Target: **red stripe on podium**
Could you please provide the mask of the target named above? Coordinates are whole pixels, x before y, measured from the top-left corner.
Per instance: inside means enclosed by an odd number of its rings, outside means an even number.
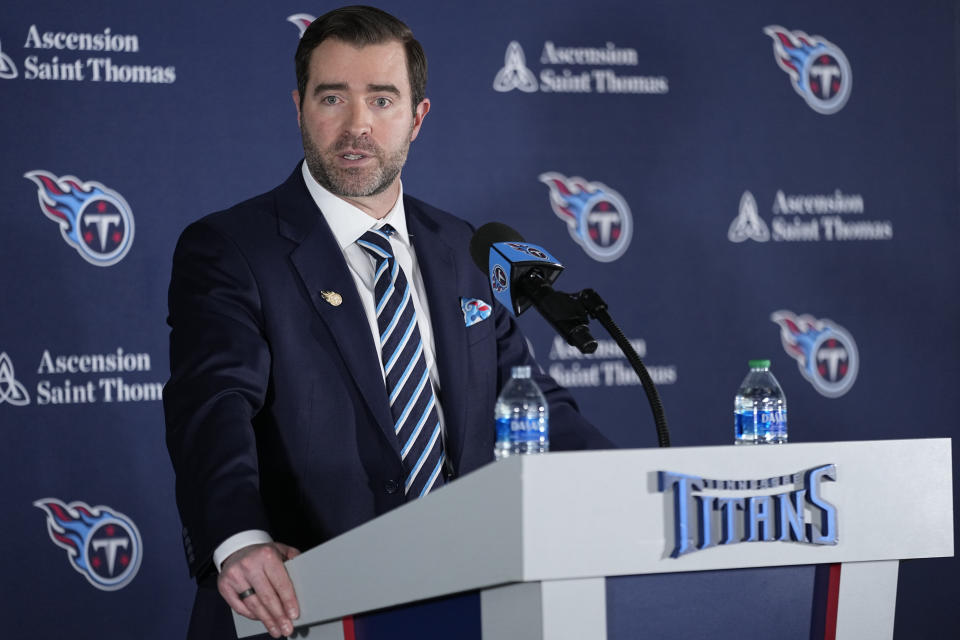
[[[824,640],[836,640],[836,629],[841,571],[841,564],[838,563],[830,565],[829,576],[829,582],[827,598],[824,634]]]
[[[344,640],[356,640],[354,626],[354,620],[352,616],[348,616],[342,619],[343,627]]]

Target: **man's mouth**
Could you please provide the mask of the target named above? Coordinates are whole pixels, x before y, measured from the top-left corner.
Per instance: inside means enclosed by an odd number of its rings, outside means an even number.
[[[348,154],[343,154],[342,157],[347,160],[359,160],[365,157],[367,157],[362,154],[350,153],[346,153]]]

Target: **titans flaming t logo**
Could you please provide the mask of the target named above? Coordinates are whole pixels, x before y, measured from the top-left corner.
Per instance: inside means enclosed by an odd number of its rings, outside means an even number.
[[[67,504],[55,498],[45,498],[32,503],[47,514],[47,527],[50,538],[58,546],[66,550],[71,566],[85,577],[94,587],[106,591],[118,590],[128,585],[138,572],[142,558],[142,544],[140,534],[135,524],[125,515],[104,506],[91,507],[80,501]]]
[[[782,344],[786,352],[796,359],[801,373],[821,395],[832,398],[842,396],[852,388],[858,373],[859,361],[857,346],[847,330],[828,319],[819,320],[809,315],[796,315],[790,311],[783,310],[772,313],[771,320],[780,326]]]
[[[74,176],[57,177],[46,171],[37,170],[26,173],[24,177],[34,182],[38,188],[38,198],[41,209],[47,217],[59,223],[63,240],[71,246],[90,264],[105,267],[115,264],[124,258],[131,247],[134,235],[134,220],[129,206],[120,194],[97,182],[82,182]]]
[[[516,250],[527,254],[541,260],[547,260],[547,255],[542,251],[532,246],[526,244],[514,242],[506,242],[507,245]]]
[[[315,17],[309,14],[301,13],[294,14],[287,17],[287,21],[293,24],[298,29],[299,33],[298,37],[302,37],[306,29],[315,19]]]
[[[508,283],[506,274],[504,269],[500,264],[495,265],[491,274],[491,287],[496,292],[501,292],[506,290]]]
[[[538,179],[550,188],[550,203],[555,214],[567,223],[569,233],[591,258],[601,262],[615,261],[626,252],[632,237],[632,217],[628,206],[619,194],[600,182],[589,182],[580,177],[567,178],[559,173],[549,172],[540,175]]]
[[[772,38],[775,57],[778,66],[790,76],[794,90],[818,113],[829,115],[841,110],[849,98],[852,85],[852,74],[850,66],[844,54],[839,48],[820,36],[809,36],[803,31],[789,31],[778,25],[764,27],[764,33]]]

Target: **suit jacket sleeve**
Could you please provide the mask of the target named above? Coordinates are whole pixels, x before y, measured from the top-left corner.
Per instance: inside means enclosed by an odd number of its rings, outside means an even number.
[[[185,550],[192,575],[200,575],[212,569],[212,553],[217,545],[232,534],[249,529],[270,530],[259,492],[257,449],[252,420],[264,403],[270,368],[270,351],[263,337],[258,286],[240,250],[228,239],[201,221],[184,230],[175,252],[169,293],[170,355],[171,376],[164,390],[167,445],[176,474],[176,494],[182,520]]]

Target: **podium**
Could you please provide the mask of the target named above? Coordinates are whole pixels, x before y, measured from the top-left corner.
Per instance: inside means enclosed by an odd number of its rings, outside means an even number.
[[[650,638],[892,638],[899,559],[953,556],[952,473],[950,439],[902,440],[574,452],[512,458],[489,465],[317,547],[286,563],[300,601],[301,615],[294,638],[353,640],[449,638],[459,640],[610,640]],[[263,633],[262,624],[234,615],[239,637]]]

